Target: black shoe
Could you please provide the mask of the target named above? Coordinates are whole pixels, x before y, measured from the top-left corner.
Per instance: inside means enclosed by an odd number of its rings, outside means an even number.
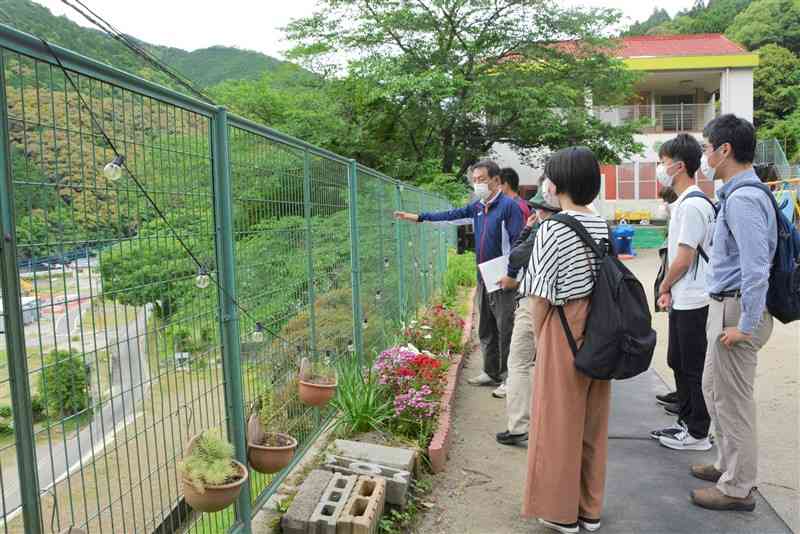
[[[679,400],[678,397],[677,391],[675,391],[662,395],[656,395],[656,402],[662,405],[673,404],[677,404]]]
[[[516,434],[512,434],[507,431],[496,433],[496,441],[501,444],[506,445],[517,445],[526,442],[528,439],[528,433]]]
[[[680,415],[680,408],[679,404],[675,403],[669,403],[663,405],[666,412],[671,415],[678,416]]]
[[[544,526],[552,530],[559,532],[563,534],[575,534],[579,533],[579,526],[578,522],[570,524],[557,523],[552,521],[548,521],[540,518],[537,520]]]

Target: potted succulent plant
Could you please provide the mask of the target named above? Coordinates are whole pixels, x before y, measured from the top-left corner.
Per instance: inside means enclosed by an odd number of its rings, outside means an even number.
[[[237,498],[243,485],[248,479],[247,467],[233,459],[234,451],[233,446],[216,433],[205,431],[190,440],[184,459],[177,465],[182,479],[184,497],[188,505],[199,512],[217,512],[231,505]]]
[[[297,440],[287,433],[279,431],[288,430],[287,406],[276,401],[276,395],[270,391],[260,396],[254,403],[252,412],[249,418],[247,427],[248,449],[248,460],[253,469],[260,473],[271,474],[280,471],[291,462],[298,444]],[[278,431],[268,431],[267,428],[274,428]]]
[[[309,359],[304,357],[301,362],[298,380],[298,392],[300,400],[306,405],[315,406],[322,406],[329,402],[335,394],[337,386],[337,378],[335,370],[329,365],[320,361],[316,361],[312,363]]]

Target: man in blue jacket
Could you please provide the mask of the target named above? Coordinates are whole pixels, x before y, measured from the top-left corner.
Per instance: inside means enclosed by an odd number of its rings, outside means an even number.
[[[482,160],[471,167],[471,177],[478,200],[464,207],[444,212],[418,214],[403,212],[395,212],[396,218],[412,222],[436,222],[445,221],[458,224],[473,224],[475,236],[476,257],[478,264],[503,256],[508,256],[512,245],[516,240],[524,225],[522,211],[514,201],[501,192],[500,168],[494,161]],[[479,325],[478,330],[483,356],[483,373],[467,382],[477,386],[499,386],[507,374],[507,365],[514,318],[516,291],[508,285],[508,280],[517,278],[517,269],[509,267],[507,275],[500,280],[483,280],[478,270],[478,293]]]

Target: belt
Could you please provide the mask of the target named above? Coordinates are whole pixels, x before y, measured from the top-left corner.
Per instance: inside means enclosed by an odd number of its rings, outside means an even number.
[[[710,293],[709,296],[716,301],[721,302],[726,298],[741,298],[741,290],[729,290],[717,293]]]

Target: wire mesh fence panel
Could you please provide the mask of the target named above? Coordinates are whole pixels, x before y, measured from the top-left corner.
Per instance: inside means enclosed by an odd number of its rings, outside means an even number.
[[[297,459],[330,419],[332,410],[307,407],[298,399],[298,370],[302,356],[324,366],[359,350],[359,338],[368,358],[394,341],[402,322],[437,294],[446,264],[446,248],[456,234],[441,227],[396,223],[391,212],[446,209],[444,199],[409,187],[340,157],[234,117],[167,90],[59,49],[68,65],[63,66],[46,43],[0,27],[0,109],[5,109],[2,188],[8,198],[0,202],[2,228],[15,231],[2,253],[4,352],[0,359],[0,532],[65,531],[72,527],[91,532],[175,532],[220,533],[246,522],[251,508],[244,493],[239,505],[214,514],[194,514],[186,505],[179,465],[193,436],[213,428],[233,442],[243,461],[245,414],[255,413],[268,431],[287,432],[299,441]],[[261,505],[283,476],[250,473],[250,504]],[[17,465],[28,454],[36,465]]]
[[[3,51],[6,97],[8,102],[17,249],[23,292],[30,311],[24,334],[35,422],[34,435],[42,514],[46,529],[58,531],[73,526],[99,532],[149,532],[168,520],[182,492],[176,466],[188,437],[204,428],[225,425],[216,289],[196,287],[197,268],[180,241],[213,273],[216,268],[208,118],[96,79],[8,51]],[[16,488],[13,444],[3,448],[5,528],[14,533],[24,529],[15,510],[21,505]],[[115,155],[101,128],[124,158],[128,168],[166,217],[163,221],[127,172],[103,171]]]

